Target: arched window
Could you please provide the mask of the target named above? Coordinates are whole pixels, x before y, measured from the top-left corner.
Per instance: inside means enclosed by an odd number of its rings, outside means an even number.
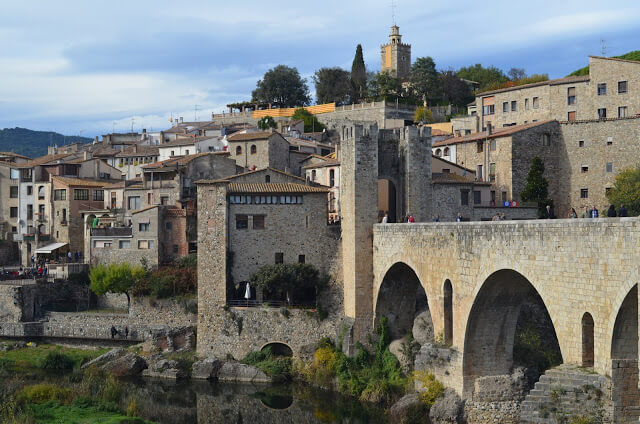
[[[443,301],[444,323],[444,341],[446,345],[451,345],[453,341],[453,317],[452,294],[452,286],[450,280],[447,279],[444,284],[443,291]]]
[[[316,170],[312,170],[312,181],[316,181]]]
[[[450,150],[447,146],[444,150],[444,156],[449,156],[450,154]]]
[[[270,175],[266,175],[265,178],[265,182],[268,183],[270,182]]]
[[[251,145],[250,152],[252,155],[257,153],[257,149],[256,145]]]
[[[242,148],[241,146],[237,146],[236,149],[236,155],[241,155],[242,153]]]
[[[588,312],[583,315],[582,320],[582,367],[594,367],[594,322],[593,317]]]
[[[441,149],[436,149],[435,154],[437,157],[441,157],[442,156],[442,152]]]
[[[330,187],[333,187],[335,184],[335,170],[331,169],[329,172],[329,183]]]

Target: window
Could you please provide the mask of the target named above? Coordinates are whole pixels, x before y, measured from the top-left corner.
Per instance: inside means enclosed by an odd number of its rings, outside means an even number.
[[[276,253],[275,254],[275,264],[282,264],[283,262],[283,254],[282,252],[278,252]]]
[[[585,141],[581,140],[579,142],[579,147],[584,147],[584,142]]]
[[[502,191],[501,194],[502,201],[504,202],[508,200],[507,197],[507,193],[506,191]]]
[[[449,147],[445,147],[443,151],[443,154],[446,158],[446,156],[450,156],[450,151]]]
[[[622,94],[627,93],[627,81],[619,81],[618,84],[618,94]]]
[[[483,179],[483,165],[477,165],[476,179],[480,181],[484,180]]]
[[[38,199],[40,200],[44,200],[45,198],[45,187],[43,186],[39,186],[38,189]]]
[[[597,95],[599,96],[608,94],[607,93],[607,87],[606,83],[601,83],[597,85]]]
[[[539,97],[533,97],[532,100],[532,108],[534,109],[538,109],[539,107]]]
[[[104,190],[94,190],[93,195],[93,200],[96,201],[104,201]]]
[[[138,196],[132,196],[128,197],[128,209],[131,210],[136,210],[140,209],[140,197]]]
[[[576,92],[575,87],[571,87],[567,88],[567,103],[568,105],[572,105],[576,104]]]
[[[298,255],[298,263],[303,264],[305,263],[305,255]]]
[[[527,97],[524,102],[524,106],[525,110],[529,110],[529,100]]]
[[[185,155],[189,155],[190,154],[189,149],[186,149],[185,151]]]
[[[33,196],[33,186],[29,185],[28,187],[27,185],[27,195],[31,196],[32,194]]]
[[[144,250],[153,249],[154,247],[154,241],[152,240],[139,240],[138,243],[138,249]]]
[[[302,204],[303,202],[303,196],[293,196],[287,195],[285,196],[280,196],[280,204]]]
[[[497,142],[496,139],[492,139],[490,142],[490,151],[495,151],[496,149]]]
[[[94,242],[94,248],[110,248],[112,245],[112,241],[110,240],[97,240],[95,241]]]
[[[252,155],[257,153],[257,149],[256,145],[251,145],[250,150],[250,152]]]
[[[584,188],[580,190],[580,198],[585,199],[589,198],[588,197],[588,189],[586,188]]]
[[[265,181],[266,183],[270,183],[270,175],[265,175]]]
[[[606,144],[607,146],[611,146],[613,144],[613,140],[612,137],[607,137],[607,141]]]
[[[175,154],[173,150],[170,151],[170,156],[174,156],[174,154]]]
[[[483,115],[493,115],[495,112],[495,105],[486,105],[488,106],[483,106]]]
[[[474,204],[480,204],[481,202],[481,192],[476,190],[473,191],[474,199]]]
[[[483,151],[483,145],[484,145],[482,141],[478,141],[480,142],[477,142],[477,153],[482,153]]]
[[[11,232],[13,233],[17,233],[17,227],[13,226],[11,228]],[[58,232],[56,232],[56,238],[58,238]]]
[[[605,190],[605,194],[607,197],[610,193],[611,187],[606,187]]]
[[[119,249],[127,249],[131,248],[131,241],[129,240],[120,240],[119,243]]]
[[[10,189],[10,198],[18,198],[18,186],[11,186]]]
[[[626,118],[628,115],[628,111],[627,106],[620,106],[622,107],[618,107],[618,118]]]
[[[517,111],[517,101],[511,101],[511,111],[513,112]]]
[[[165,224],[166,230],[172,230],[172,222],[166,222]]]
[[[572,112],[568,112],[567,120],[570,121],[575,121],[576,119],[576,111],[570,111]]]
[[[18,208],[16,207],[11,207],[10,210],[10,218],[17,218],[18,216]]]
[[[168,196],[161,196],[160,199],[160,204],[163,205],[168,205],[168,198],[169,200]]]
[[[507,102],[503,102],[503,113],[508,113],[509,109],[509,103]]]
[[[491,182],[495,181],[496,165],[495,163],[490,163],[489,166],[489,178]]]
[[[10,179],[14,179],[15,180],[19,179],[19,177],[20,173],[18,169],[11,169],[10,172]]]
[[[248,227],[248,216],[246,215],[236,215],[236,229],[247,229]]]
[[[600,108],[597,110],[598,114],[598,119],[606,119],[607,117],[606,108]]]
[[[74,189],[74,200],[88,200],[89,198],[89,190],[87,189]]]
[[[435,154],[437,157],[441,157],[442,156],[442,152],[441,149],[437,148],[439,149],[436,149]]]
[[[543,134],[542,137],[542,142],[543,146],[550,146],[551,144],[551,139],[550,134]]]
[[[253,229],[258,229],[260,230],[265,228],[265,216],[263,215],[254,215],[253,218]]]
[[[316,181],[316,170],[312,170],[311,177],[312,181]]]
[[[236,155],[241,155],[242,153],[242,148],[241,146],[237,146],[236,149]]]
[[[33,206],[32,204],[28,204],[27,207],[27,220],[33,220]]]
[[[584,166],[584,164],[581,168],[581,173],[588,173],[588,166]]]
[[[45,205],[39,205],[38,208],[38,212],[39,218],[44,219],[45,211]]]
[[[146,232],[150,230],[150,223],[139,223],[139,231],[142,232]]]
[[[469,205],[469,190],[460,190],[460,202],[462,206],[466,206]]]
[[[335,170],[331,169],[329,172],[329,186],[331,187],[335,186]]]
[[[611,162],[607,163],[606,164],[606,172],[611,173],[609,172],[613,172],[613,163]]]

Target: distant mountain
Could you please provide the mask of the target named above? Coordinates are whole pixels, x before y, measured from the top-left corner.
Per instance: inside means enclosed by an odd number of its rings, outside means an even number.
[[[636,61],[640,61],[640,50],[634,51],[618,56],[614,56],[613,58],[629,60]],[[577,70],[568,75],[570,76],[585,76],[589,74],[589,66],[585,67]]]
[[[0,130],[0,151],[6,151],[16,153],[34,158],[47,154],[48,146],[53,145],[61,146],[65,144],[78,143],[76,142],[86,143],[94,141],[90,138],[75,136],[65,136],[56,132],[40,131],[36,131],[18,127],[14,128],[7,128]]]

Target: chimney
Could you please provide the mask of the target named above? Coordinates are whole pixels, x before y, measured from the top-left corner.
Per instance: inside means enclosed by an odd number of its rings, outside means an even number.
[[[492,124],[489,122],[487,125],[487,134],[488,136],[492,135]]]
[[[83,153],[83,159],[86,161],[88,158],[88,153],[89,152],[85,151]]]
[[[146,134],[146,128],[143,128],[142,131],[143,134]]]
[[[183,117],[179,117],[179,123],[183,123]]]
[[[98,136],[95,136],[93,144],[94,144],[98,143],[99,139]]]
[[[134,149],[134,153],[138,153],[138,145],[136,144],[135,143],[133,147],[134,147],[133,151]]]

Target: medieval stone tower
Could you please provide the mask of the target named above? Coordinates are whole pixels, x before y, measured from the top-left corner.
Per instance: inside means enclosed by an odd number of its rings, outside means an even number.
[[[345,315],[355,320],[351,341],[365,341],[373,325],[373,225],[379,222],[378,206],[378,179],[386,179],[395,185],[395,200],[399,216],[412,214],[417,222],[428,222],[432,214],[431,151],[431,137],[430,128],[407,127],[393,130],[379,130],[376,124],[355,124],[342,127],[339,154],[341,166],[340,180],[341,194],[344,309]]]
[[[387,72],[392,75],[401,79],[407,79],[410,73],[411,61],[411,45],[402,43],[402,37],[399,32],[399,27],[394,24],[391,28],[391,33],[389,36],[389,43],[381,46],[381,72]]]

